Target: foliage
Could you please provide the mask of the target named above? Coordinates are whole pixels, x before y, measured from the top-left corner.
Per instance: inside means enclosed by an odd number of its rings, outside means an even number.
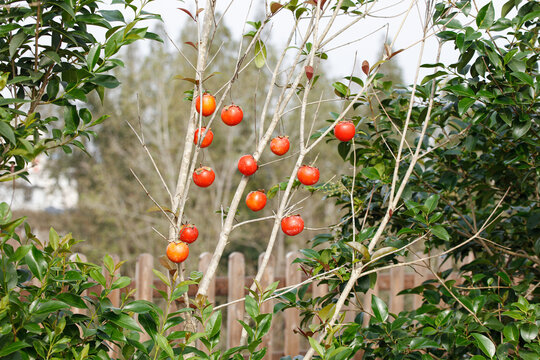
[[[435,279],[402,293],[422,295],[424,303],[420,308],[392,315],[382,300],[373,298],[369,328],[362,328],[362,316],[357,317],[355,322],[326,329],[330,334],[322,344],[312,344],[322,358],[336,358],[327,351],[344,346],[365,352],[364,359],[438,359],[442,358],[503,359],[512,358],[537,359],[540,354],[538,331],[540,320],[537,281],[540,274],[539,149],[539,98],[538,39],[540,4],[536,1],[510,1],[504,6],[501,19],[495,17],[493,4],[489,3],[474,14],[467,0],[454,5],[446,2],[436,5],[433,21],[447,28],[437,33],[442,42],[452,43],[461,55],[455,65],[425,64],[423,68],[434,68],[433,75],[426,76],[416,88],[409,128],[398,173],[400,180],[404,177],[416,147],[420,141],[421,156],[403,193],[403,207],[388,209],[394,166],[400,137],[395,128],[403,128],[410,102],[412,88],[396,88],[380,77],[373,87],[386,98],[373,116],[356,116],[355,122],[360,130],[354,144],[340,143],[337,148],[343,159],[357,167],[356,177],[343,176],[330,194],[344,211],[342,228],[336,233],[319,235],[313,239],[312,249],[302,250],[305,258],[296,260],[312,275],[339,268],[327,282],[332,293],[321,298],[310,299],[300,292],[283,296],[286,305],[303,309],[303,331],[313,338],[326,325],[311,321],[335,303],[349,277],[351,264],[361,264],[364,276],[356,283],[348,301],[362,309],[356,294],[363,294],[376,283],[376,269],[394,264],[414,250],[433,256],[447,251],[455,260],[461,260],[472,252],[475,260],[456,271],[442,271],[428,260],[418,263],[433,272]],[[388,211],[391,219],[382,244],[371,253],[366,249],[379,222]],[[433,91],[434,102],[424,138],[420,136]],[[364,98],[356,106],[369,105],[370,98]],[[354,181],[354,197],[351,202],[349,191]],[[449,262],[449,256],[435,257]],[[347,95],[350,91],[347,87],[340,92]]]
[[[81,261],[77,256],[72,256],[71,247],[77,242],[70,234],[61,237],[51,227],[48,242],[36,238],[24,218],[14,219],[6,203],[1,203],[0,276],[0,343],[5,344],[0,351],[0,359],[28,359],[32,358],[53,359],[107,359],[108,344],[117,344],[127,353],[135,351],[148,352],[139,341],[140,328],[131,316],[131,312],[142,306],[140,302],[129,302],[125,293],[120,308],[115,308],[107,297],[113,290],[126,288],[130,283],[130,278],[114,276],[121,264],[115,264],[109,256],[104,257],[104,266],[108,274],[103,276],[101,266]],[[17,228],[24,227],[22,235]],[[85,295],[89,290],[92,296]]]
[[[198,298],[195,304],[194,318],[204,331],[174,330],[177,326],[185,321],[185,314],[193,311],[188,307],[170,313],[172,307],[188,290],[189,285],[198,283],[192,280],[177,282],[174,270],[169,277],[155,270],[156,275],[171,291],[159,291],[166,304],[164,311],[153,303],[142,300],[129,300],[136,290],[128,288],[132,280],[124,276],[116,275],[124,262],[115,263],[109,255],[104,257],[102,266],[83,261],[70,250],[77,242],[70,234],[61,237],[51,228],[48,242],[37,239],[23,217],[12,221],[12,215],[6,203],[0,203],[0,214],[0,300],[0,342],[8,345],[0,349],[0,358],[5,359],[109,359],[112,351],[118,356],[136,359],[155,359],[174,358],[193,353],[193,359],[244,359],[239,353],[249,354],[250,359],[262,359],[266,352],[266,348],[259,348],[263,337],[270,329],[272,314],[260,313],[260,305],[274,293],[277,283],[265,290],[253,291],[246,299],[246,312],[250,315],[252,323],[241,323],[248,331],[248,345],[232,348],[224,352],[217,347],[221,338],[221,312],[217,311],[203,298]],[[108,298],[112,291],[123,291],[120,307],[115,307]],[[208,354],[194,346],[198,340],[208,349]],[[142,343],[139,337],[144,330],[151,339]],[[21,225],[24,229],[24,236],[16,231]]]
[[[0,180],[5,181],[18,176],[25,177],[29,163],[39,154],[59,147],[71,154],[73,145],[85,151],[84,144],[77,138],[94,136],[91,128],[105,120],[107,115],[93,120],[90,110],[80,103],[86,102],[89,94],[95,91],[103,101],[105,89],[115,88],[120,84],[114,75],[107,74],[111,70],[124,64],[115,57],[122,48],[140,39],[159,39],[156,35],[136,25],[141,21],[157,17],[132,4],[133,0],[118,0],[112,2],[122,4],[134,14],[133,20],[127,22],[120,10],[99,10],[99,0],[80,2],[61,0],[32,2],[10,1],[4,2],[0,9],[0,89],[0,134],[2,138],[2,158],[0,162]],[[58,106],[63,116],[63,123],[55,116],[44,117],[37,108],[47,104]],[[94,27],[102,28],[106,35],[102,44],[89,31]],[[152,0],[143,1],[142,7]]]
[[[113,358],[152,359],[176,358],[189,354],[198,359],[242,359],[241,352],[248,354],[250,359],[261,359],[267,350],[259,347],[262,338],[270,329],[272,314],[261,314],[260,307],[263,301],[274,293],[277,283],[265,290],[254,292],[246,299],[246,311],[252,319],[252,323],[243,325],[249,331],[248,346],[241,346],[224,351],[217,347],[221,338],[221,312],[216,310],[203,298],[196,299],[194,312],[190,307],[171,312],[176,303],[196,281],[191,280],[179,282],[173,271],[169,277],[157,271],[153,271],[170,290],[160,292],[166,303],[164,310],[150,302],[142,300],[130,300],[136,290],[129,287],[131,280],[127,277],[117,275],[123,262],[116,263],[107,254],[103,260],[103,266],[81,261],[71,250],[76,241],[70,234],[61,237],[52,227],[47,241],[37,239],[24,218],[14,219],[6,203],[0,203],[0,343],[4,345],[0,350],[0,359],[109,359],[112,351]],[[192,315],[203,331],[177,330],[177,326],[185,321],[187,312]],[[115,307],[108,298],[112,291],[123,291],[120,306]],[[194,346],[198,340],[208,349],[208,354]],[[140,337],[144,330],[151,338],[143,342]]]

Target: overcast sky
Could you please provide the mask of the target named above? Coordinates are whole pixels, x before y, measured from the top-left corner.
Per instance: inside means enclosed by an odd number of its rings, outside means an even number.
[[[332,45],[328,46],[325,50],[350,42],[354,38],[358,38],[368,35],[375,30],[381,28],[380,30],[362,40],[329,52],[329,59],[325,63],[325,72],[336,80],[349,74],[354,64],[354,53],[358,54],[357,64],[365,59],[372,64],[377,61],[385,37],[387,33],[391,39],[396,38],[394,50],[405,48],[410,46],[421,38],[422,26],[420,19],[424,17],[424,0],[418,1],[406,19],[401,32],[395,37],[410,2],[402,0],[382,0],[373,15],[359,22],[344,35],[336,38]],[[177,8],[184,7],[194,12],[195,8],[194,1],[187,0],[183,2],[178,0],[156,0],[148,6],[147,10],[160,14],[164,21],[164,26],[174,39],[184,23],[192,20]],[[225,17],[225,23],[232,31],[235,39],[240,39],[250,0],[217,0],[217,9],[221,12],[230,7]],[[282,11],[274,20],[271,29],[270,40],[275,46],[280,46],[287,37],[292,21],[291,11]],[[411,49],[398,55],[394,58],[403,70],[404,80],[409,83],[413,81],[420,48],[419,44]],[[423,62],[434,62],[437,46],[436,38],[432,36],[427,40]],[[448,63],[457,58],[457,53],[449,46],[444,46],[442,54],[442,61]],[[339,26],[351,21],[350,17],[343,16],[336,22]],[[475,2],[479,8],[485,4],[487,0],[480,0]],[[256,20],[253,9],[247,20]],[[261,6],[266,1],[260,0],[253,0]],[[200,6],[204,6],[205,0],[199,0]],[[503,0],[496,0],[495,3],[503,4]],[[281,0],[282,4],[287,1]]]

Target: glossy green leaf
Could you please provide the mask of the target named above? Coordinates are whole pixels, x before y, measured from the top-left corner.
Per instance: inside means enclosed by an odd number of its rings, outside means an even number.
[[[175,358],[173,350],[171,346],[168,342],[166,338],[162,335],[158,333],[157,333],[155,339],[156,337],[156,341],[159,347],[166,352],[169,357],[173,359]]]
[[[121,313],[122,314],[111,314],[109,318],[113,323],[123,328],[136,331],[141,331],[136,321],[131,317],[125,314]]]
[[[60,242],[60,238],[57,232],[51,227],[49,231],[49,243],[55,251],[58,248]]]
[[[16,139],[15,134],[12,128],[8,123],[1,121],[0,122],[0,134],[8,140],[14,145],[16,145]]]
[[[57,296],[57,299],[69,305],[69,306],[81,309],[85,309],[88,308],[86,304],[80,295],[75,294],[71,293],[62,293]]]
[[[427,210],[427,214],[429,214],[437,207],[440,196],[436,194],[432,194],[427,200],[426,199],[425,206]]]
[[[92,72],[99,59],[100,56],[101,46],[100,44],[95,44],[97,45],[92,46],[89,51],[86,59],[87,65],[88,70]]]
[[[474,337],[477,345],[482,351],[485,355],[487,355],[490,359],[494,357],[496,350],[495,346],[491,340],[487,337],[484,335],[477,333],[470,334]]]
[[[9,45],[9,56],[11,60],[17,51],[25,41],[27,37],[26,33],[22,31],[20,31],[12,37],[10,42]]]
[[[18,341],[7,344],[3,344],[1,349],[0,350],[0,357],[4,357],[20,350],[32,346],[23,341]]]
[[[384,247],[382,248],[377,250],[371,254],[371,259],[372,261],[391,253],[397,250],[395,247]]]
[[[476,21],[477,26],[481,29],[488,29],[494,22],[495,15],[495,11],[492,2],[490,1],[489,3],[480,9],[477,16]]]
[[[422,337],[417,337],[412,339],[409,346],[413,349],[416,350],[430,348],[438,348],[439,344],[435,341],[428,338]]]
[[[503,331],[505,338],[509,340],[510,341],[518,341],[519,339],[519,331],[516,325],[512,323],[505,326]]]
[[[450,239],[450,237],[447,231],[443,226],[439,225],[435,225],[430,229],[433,234],[434,235],[438,238],[445,241],[449,241]]]
[[[325,353],[324,349],[318,342],[318,341],[311,337],[308,337],[309,342],[311,347],[324,359],[324,355]]]
[[[33,313],[37,315],[43,314],[47,314],[58,311],[59,310],[69,308],[69,305],[63,302],[64,301],[54,300],[50,300],[43,303],[40,303]]]
[[[530,342],[534,340],[538,336],[539,330],[538,326],[535,324],[529,323],[525,323],[527,324],[523,324],[520,328],[520,332],[521,336],[526,342]]]
[[[31,250],[27,253],[25,257],[25,261],[31,271],[37,279],[42,280],[47,269],[48,265],[41,251],[34,246],[32,246]]]
[[[376,319],[380,322],[384,322],[387,320],[388,316],[388,308],[384,301],[376,296],[377,295],[372,294],[372,299],[371,297],[372,302],[371,307],[374,315]]]
[[[372,180],[380,180],[380,175],[376,168],[372,167],[368,167],[361,170],[362,175],[363,175],[369,179]]]

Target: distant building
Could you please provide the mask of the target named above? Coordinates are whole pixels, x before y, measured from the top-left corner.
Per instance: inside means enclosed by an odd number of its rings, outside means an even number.
[[[45,165],[48,160],[46,156],[42,155],[35,159],[32,166],[29,171],[28,182],[23,179],[17,179],[13,187],[13,181],[0,183],[0,202],[5,202],[12,205],[12,210],[22,210],[43,211],[51,213],[61,213],[68,209],[76,207],[78,200],[78,196],[76,180],[68,178],[64,175],[60,175],[58,179],[49,176]]]

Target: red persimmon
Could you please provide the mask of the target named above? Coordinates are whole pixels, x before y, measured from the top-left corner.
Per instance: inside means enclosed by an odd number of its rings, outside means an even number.
[[[270,148],[273,153],[279,156],[285,155],[284,154],[288,151],[290,147],[290,143],[288,137],[286,136],[279,136],[272,139],[272,140],[270,144]]]
[[[212,143],[214,135],[211,129],[209,129],[206,133],[206,134],[200,145],[201,148],[205,148],[207,147]],[[199,128],[197,128],[195,132],[194,139],[194,143],[198,145],[199,138],[198,136],[199,132]],[[206,131],[206,127],[202,127],[200,129],[202,135]]]
[[[256,160],[254,159],[252,155],[244,155],[239,159],[238,164],[238,169],[243,175],[248,176],[252,175],[257,171],[258,167]]]
[[[263,191],[252,191],[247,195],[246,200],[246,204],[248,208],[255,212],[258,211],[262,210],[265,206],[267,201],[267,197]]]
[[[210,186],[213,182],[215,178],[215,174],[213,170],[209,167],[202,167],[197,169],[196,169],[193,174],[193,180],[196,185],[200,187],[206,187]]]
[[[212,115],[216,108],[216,101],[215,97],[207,93],[204,93],[202,99],[202,113],[201,111],[201,101],[200,96],[197,96],[195,100],[196,111],[203,114],[201,115],[206,116]]]
[[[341,121],[335,126],[334,130],[334,134],[339,141],[345,142],[350,141],[355,135],[356,131],[355,126],[352,122],[348,121]]]
[[[320,175],[319,169],[318,168],[306,165],[302,165],[299,169],[297,173],[297,177],[300,182],[305,185],[313,185],[317,183],[319,179]]]
[[[286,234],[290,236],[294,236],[302,232],[304,228],[304,222],[300,215],[290,215],[292,216],[284,217],[281,221],[281,225],[282,231]]]
[[[232,104],[232,105],[227,106],[222,109],[221,116],[222,121],[227,125],[232,126],[234,126],[238,124],[242,121],[243,117],[243,112],[240,106]]]
[[[199,232],[196,226],[192,224],[186,224],[188,225],[183,225],[180,229],[179,236],[179,240],[190,244],[197,240]]]
[[[167,247],[166,252],[167,258],[171,261],[175,263],[180,263],[186,260],[189,254],[189,248],[187,244],[183,242],[170,242],[168,246]]]

